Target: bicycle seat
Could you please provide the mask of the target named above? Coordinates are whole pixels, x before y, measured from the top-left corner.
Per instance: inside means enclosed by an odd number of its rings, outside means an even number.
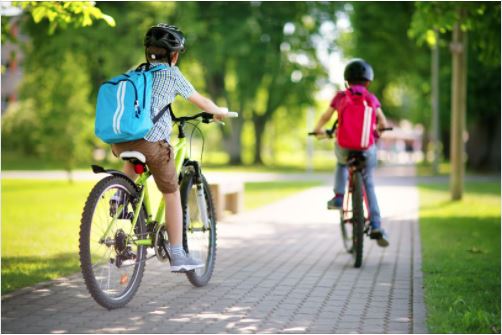
[[[364,152],[362,151],[350,151],[348,155],[347,162],[348,166],[353,166],[359,169],[361,169],[365,167],[366,163],[366,157]]]
[[[146,160],[145,156],[141,153],[137,151],[123,151],[119,156],[121,159],[129,161],[133,163],[139,162],[145,164]]]

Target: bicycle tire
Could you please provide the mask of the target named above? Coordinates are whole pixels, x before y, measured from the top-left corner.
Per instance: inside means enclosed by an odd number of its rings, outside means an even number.
[[[348,253],[352,254],[354,250],[353,246],[352,227],[352,221],[349,215],[348,209],[343,208],[341,209],[340,210],[340,225],[342,240],[345,249]]]
[[[363,253],[364,231],[364,226],[365,220],[364,215],[363,192],[363,182],[361,173],[357,170],[353,175],[353,184],[352,201],[353,215],[352,219],[353,229],[353,247],[354,263],[354,267],[358,268],[362,266]]]
[[[186,272],[186,275],[191,284],[197,287],[205,286],[211,278],[214,270],[216,255],[216,218],[210,189],[205,177],[201,175],[202,186],[204,191],[209,228],[194,227],[194,222],[201,217],[197,215],[198,209],[196,196],[195,173],[191,168],[188,168],[183,177],[180,187],[183,215],[183,245],[186,252],[205,263],[205,267]]]
[[[93,240],[91,234],[95,233],[94,239],[102,235],[103,229],[99,230],[98,218],[103,216],[103,211],[111,211],[111,206],[107,196],[112,193],[117,194],[115,190],[120,190],[128,196],[126,212],[129,208],[135,209],[134,201],[138,196],[136,186],[127,178],[119,176],[109,176],[98,182],[91,191],[88,197],[82,214],[79,237],[79,255],[82,274],[88,291],[97,303],[110,310],[125,306],[133,297],[139,288],[144,272],[146,256],[146,247],[129,244],[130,235],[125,234],[127,230],[144,237],[146,233],[145,214],[142,208],[135,227],[131,227],[130,217],[119,220],[115,220],[116,224],[110,227],[110,231],[105,239]],[[95,249],[90,249],[96,245],[97,250],[103,248],[108,256],[96,259]],[[115,289],[110,289],[110,283],[125,288],[115,295]],[[123,248],[119,254],[117,249],[120,242]],[[104,213],[107,220],[111,220],[111,214]],[[123,256],[123,252],[127,249],[128,256]],[[107,275],[106,284],[102,281]],[[119,224],[126,229],[118,228]],[[129,262],[133,264],[124,265]],[[108,269],[108,274],[104,268]]]

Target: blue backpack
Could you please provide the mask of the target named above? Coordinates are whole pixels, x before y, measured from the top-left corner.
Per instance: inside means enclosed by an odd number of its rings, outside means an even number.
[[[153,77],[153,72],[166,69],[166,65],[161,64],[150,68],[141,66],[136,69],[115,77],[101,85],[98,93],[96,109],[95,130],[95,135],[108,144],[125,142],[142,139],[169,107],[170,105],[165,106],[152,121],[150,114],[151,104],[151,97]]]

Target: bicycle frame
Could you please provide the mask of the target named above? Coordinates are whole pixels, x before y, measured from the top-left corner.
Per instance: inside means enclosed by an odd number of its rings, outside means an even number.
[[[161,199],[154,220],[152,220],[152,209],[148,186],[148,180],[151,175],[151,172],[147,170],[139,175],[135,182],[136,186],[140,189],[140,194],[138,204],[135,209],[129,234],[129,236],[134,236],[133,231],[139,217],[140,212],[143,208],[146,212],[146,223],[147,227],[156,223],[160,225],[164,224],[165,210],[165,203],[164,199]],[[209,123],[212,115],[204,112],[193,116],[183,117],[176,118],[173,114],[171,115],[174,122],[178,122],[178,142],[173,146],[176,172],[179,176],[182,171],[183,164],[188,160],[187,140],[184,131],[185,122],[201,117],[203,123]],[[138,245],[143,245],[149,247],[153,247],[153,242],[151,238],[135,239],[129,242]],[[109,231],[118,218],[118,214],[122,211],[124,205],[120,205],[117,209],[117,212],[108,226],[103,235],[103,239],[107,235]],[[100,168],[102,173],[107,170]],[[196,161],[194,165],[198,166]]]
[[[152,220],[152,208],[148,184],[148,180],[151,175],[151,171],[146,171],[139,175],[135,181],[135,183],[141,190],[138,203],[144,206],[137,205],[135,210],[131,226],[131,231],[129,232],[129,236],[133,236],[133,230],[138,220],[141,209],[144,208],[146,212],[146,222],[147,226],[151,224],[157,223],[161,226],[164,222],[165,214],[165,201],[161,197],[154,220]],[[178,175],[180,174],[184,161],[188,159],[187,142],[186,138],[179,136],[177,142],[173,147],[175,154],[175,167]],[[149,238],[145,239],[141,239],[133,240],[132,242],[137,245],[143,245],[149,247],[153,246],[153,241]],[[122,209],[123,205],[120,205],[115,216],[114,216],[103,235],[105,237],[118,218],[118,214]]]

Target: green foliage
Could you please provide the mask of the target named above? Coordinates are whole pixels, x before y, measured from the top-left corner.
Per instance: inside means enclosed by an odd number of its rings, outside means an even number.
[[[500,209],[500,183],[483,183],[467,183],[464,199],[460,202],[450,201],[447,185],[420,185],[420,222],[423,257],[425,300],[428,312],[427,321],[430,333],[500,333]]]
[[[382,102],[383,110],[388,117],[397,119],[406,118],[416,122],[423,122],[427,125],[429,104],[428,97],[430,87],[427,82],[430,70],[429,59],[429,49],[422,47],[418,47],[408,36],[406,32],[414,10],[413,3],[407,2],[388,3],[368,2],[354,2],[349,13],[353,30],[351,48],[344,50],[347,56],[363,58],[373,65],[376,79],[371,83],[370,88]]]
[[[88,144],[93,142],[93,124],[92,115],[93,109],[89,101],[90,87],[88,78],[82,57],[66,52],[61,58],[60,62],[49,67],[37,67],[26,73],[22,89],[22,100],[20,104],[14,105],[2,122],[2,147],[18,151],[23,154],[34,154],[38,156],[62,162],[66,170],[72,170],[78,161],[89,159],[91,148]]]
[[[65,29],[70,26],[77,27],[84,27],[91,26],[94,20],[102,20],[110,26],[115,27],[115,20],[110,16],[105,14],[90,1],[46,1],[42,2],[29,1],[25,2],[14,2],[12,5],[19,6],[24,10],[30,13],[35,23],[39,23],[46,19],[49,23],[48,34],[53,34],[58,28]]]
[[[500,65],[500,42],[501,6],[500,2],[415,2],[416,9],[412,19],[409,31],[410,36],[416,39],[418,43],[422,43],[426,42],[430,45],[436,44],[435,39],[431,38],[433,30],[437,30],[440,34],[445,34],[451,31],[455,23],[460,23],[462,30],[472,32],[474,37],[469,41],[477,48],[475,53],[484,64],[495,66]]]
[[[312,93],[316,91],[316,80],[326,75],[316,57],[312,38],[325,16],[320,15],[334,9],[331,5],[325,4],[294,2],[286,6],[276,3],[229,3],[208,2],[178,6],[180,22],[188,27],[188,55],[201,63],[207,91],[213,99],[241,112],[242,118],[230,121],[233,129],[224,133],[224,139],[231,144],[238,144],[231,146],[237,155],[233,162],[240,162],[241,142],[241,134],[244,118],[253,121],[255,146],[254,162],[261,163],[262,139],[266,126],[280,107],[288,108],[290,118],[302,117],[302,107],[313,104]],[[287,24],[289,31],[285,30]]]
[[[448,42],[453,24],[462,15],[463,29],[469,31],[468,53],[467,120],[469,135],[467,146],[469,167],[480,169],[500,169],[500,135],[500,128],[493,126],[500,123],[500,3],[473,2],[402,2],[394,4],[385,3],[355,2],[347,6],[353,30],[350,42],[343,41],[342,46],[346,56],[363,57],[373,65],[375,72],[375,80],[369,87],[382,102],[383,109],[388,117],[397,119],[406,118],[424,125],[426,137],[431,120],[430,44],[438,43],[440,56],[440,134],[444,156],[449,156],[450,134],[451,57]],[[440,32],[437,42],[432,37],[434,28]]]
[[[440,100],[442,136],[446,155],[450,154],[449,149],[450,104],[449,97],[451,81],[451,72],[449,64],[450,53],[446,42],[455,23],[459,23],[462,30],[468,32],[467,115],[467,129],[471,135],[467,143],[468,167],[485,170],[490,169],[500,171],[500,128],[493,125],[500,124],[500,41],[501,7],[500,3],[490,2],[417,2],[409,30],[409,35],[419,43],[427,42],[429,44],[439,43],[442,48],[440,83],[441,96]],[[440,40],[436,41],[430,38],[433,30],[437,30],[440,34]]]
[[[1,126],[2,132],[2,156],[6,151],[17,152],[21,155],[34,156],[37,152],[34,145],[37,141],[37,129],[40,124],[32,101],[21,101],[23,102],[11,104],[2,118],[2,122]]]

